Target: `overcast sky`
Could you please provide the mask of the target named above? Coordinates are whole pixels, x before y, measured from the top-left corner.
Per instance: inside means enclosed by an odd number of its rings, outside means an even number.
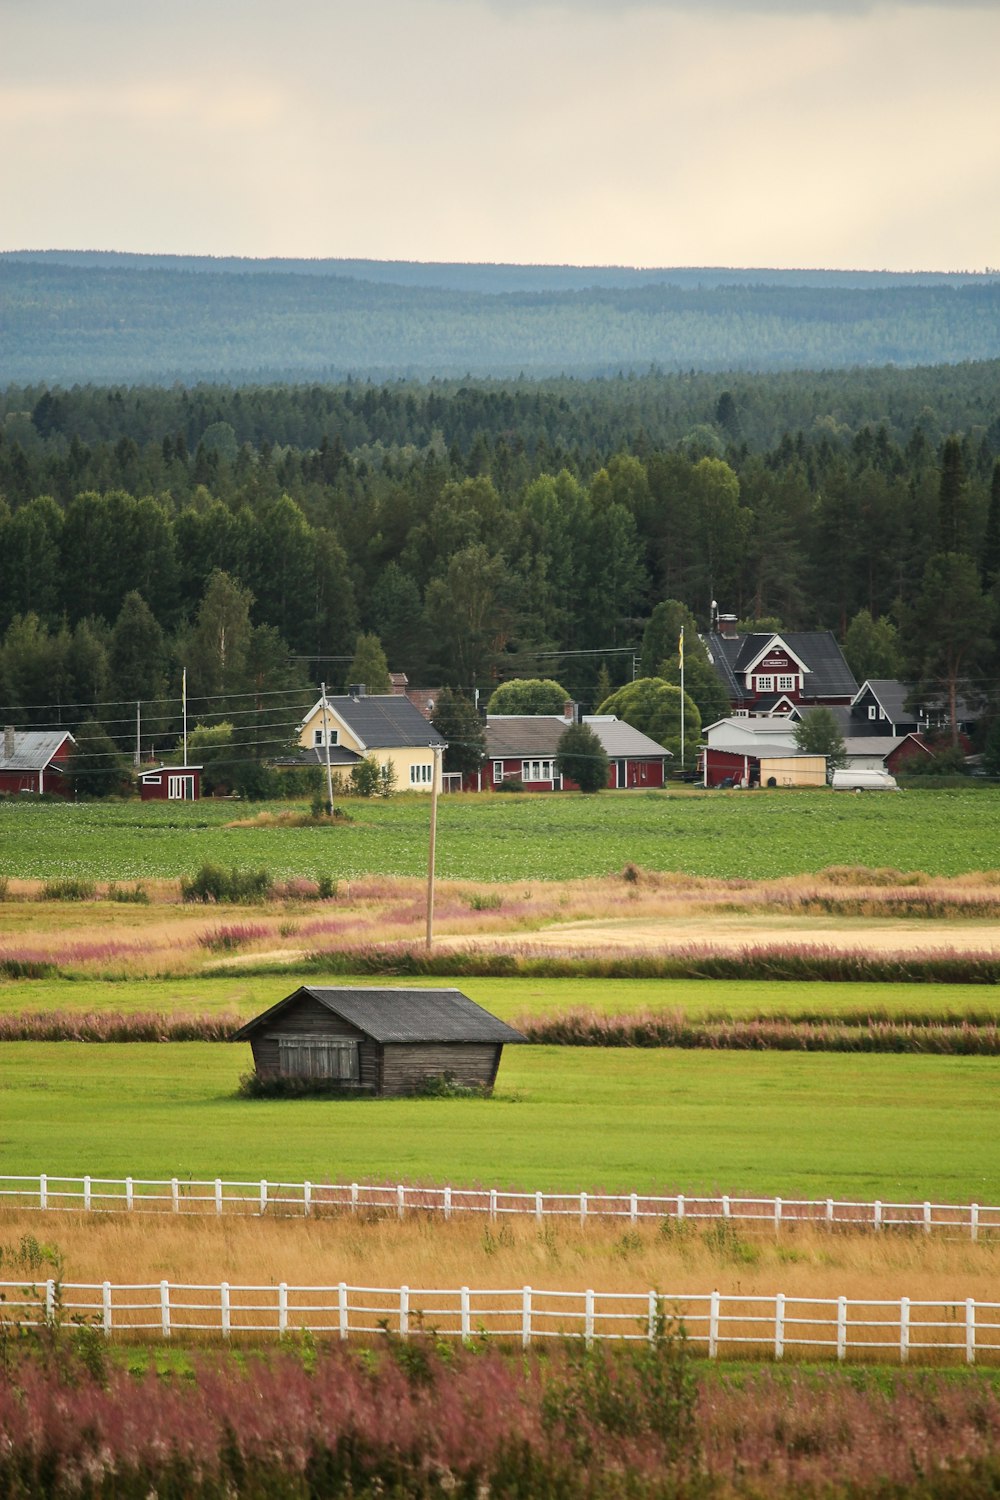
[[[0,140],[3,144],[0,248],[93,248],[159,252],[601,264],[974,269],[1000,265],[1000,0],[890,3],[848,0],[271,0],[0,0]]]

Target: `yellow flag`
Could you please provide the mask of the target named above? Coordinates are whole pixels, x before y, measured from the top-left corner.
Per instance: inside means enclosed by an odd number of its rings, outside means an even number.
[[[680,632],[678,646],[678,657],[679,669],[683,672],[684,664],[684,628],[682,627]]]

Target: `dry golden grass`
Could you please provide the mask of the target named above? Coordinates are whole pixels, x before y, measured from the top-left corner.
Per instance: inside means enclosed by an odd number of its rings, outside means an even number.
[[[434,929],[439,944],[491,948],[530,940],[569,951],[599,947],[678,949],[701,944],[723,951],[772,942],[889,951],[965,948],[1000,952],[1000,893],[990,873],[945,879],[902,875],[895,871],[833,870],[769,882],[727,881],[648,871],[558,883],[532,881],[489,886],[466,881],[438,881]],[[203,941],[219,927],[252,927],[260,930],[221,961],[231,966],[264,961],[295,961],[316,949],[422,940],[426,919],[424,882],[418,879],[380,878],[341,883],[336,898],[321,903],[292,896],[259,906],[202,907],[181,904],[176,882],[148,882],[149,906],[99,901],[77,902],[39,901],[40,882],[10,881],[7,900],[0,904],[0,950],[49,958],[64,969],[120,977],[196,975],[221,960]]]
[[[515,1288],[527,1284],[552,1290],[684,1293],[777,1294],[803,1298],[896,1299],[902,1296],[933,1301],[996,1300],[1000,1277],[1000,1239],[975,1243],[941,1233],[828,1231],[808,1227],[765,1230],[730,1229],[653,1224],[545,1222],[509,1217],[493,1221],[416,1214],[403,1220],[366,1214],[297,1219],[29,1212],[9,1209],[0,1212],[0,1279],[18,1279],[12,1269],[22,1237],[29,1236],[55,1251],[62,1278],[69,1282],[147,1283],[161,1280],[238,1284],[352,1285]]]

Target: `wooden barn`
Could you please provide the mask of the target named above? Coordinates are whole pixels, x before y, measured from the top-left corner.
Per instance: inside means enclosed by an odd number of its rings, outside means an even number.
[[[142,801],[157,800],[199,800],[201,795],[201,776],[203,767],[199,765],[158,766],[140,772],[139,779],[140,796]]]
[[[403,1096],[419,1092],[430,1079],[446,1075],[456,1084],[490,1090],[494,1085],[504,1043],[524,1042],[522,1035],[455,989],[321,987],[303,986],[238,1030],[234,1039],[250,1041],[256,1070],[259,1077],[324,1080],[345,1090],[384,1096]]]

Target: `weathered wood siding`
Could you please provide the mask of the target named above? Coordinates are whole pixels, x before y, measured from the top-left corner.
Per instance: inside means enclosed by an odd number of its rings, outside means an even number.
[[[350,1040],[359,1042],[360,1085],[375,1089],[378,1084],[378,1045],[358,1029],[335,1015],[311,996],[303,996],[272,1023],[251,1039],[255,1069],[260,1074],[277,1074],[279,1070],[279,1038],[283,1035],[307,1036],[312,1035],[333,1040]]]
[[[395,1096],[417,1092],[427,1079],[449,1073],[457,1084],[492,1088],[500,1061],[501,1045],[493,1043],[407,1043],[403,1044],[386,1044],[382,1049],[382,1075],[380,1093]]]

